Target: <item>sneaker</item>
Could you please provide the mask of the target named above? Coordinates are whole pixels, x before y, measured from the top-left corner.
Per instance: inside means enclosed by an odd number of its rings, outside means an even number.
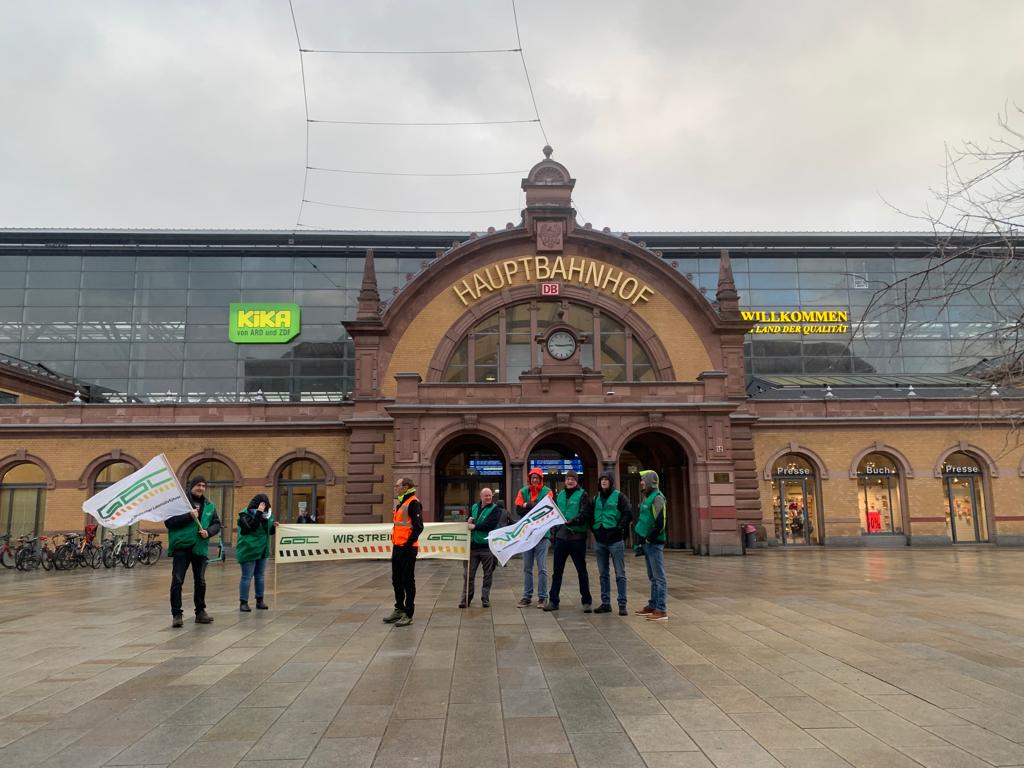
[[[183,628],[183,615],[174,615],[172,622],[172,628]]]
[[[413,618],[407,615],[403,614],[394,624],[395,627],[403,627],[411,625],[413,622]]]
[[[646,620],[649,621],[668,621],[668,616],[666,612],[653,610],[647,615]]]
[[[646,616],[654,611],[652,607],[648,605],[642,609],[634,612],[635,615],[642,616]]]
[[[200,624],[209,624],[213,623],[214,619],[210,616],[204,610],[196,613],[195,619],[195,623]]]
[[[517,607],[527,607],[531,605],[532,600],[524,597],[517,603]]]
[[[609,604],[602,604],[592,612],[596,613],[594,614],[599,614],[610,613],[612,609]]]
[[[259,610],[269,610],[269,606],[265,602],[263,598],[257,598],[256,607]]]
[[[624,605],[620,605],[618,611],[618,615],[621,616],[628,616],[628,612],[626,606]]]
[[[588,603],[583,605],[583,612],[586,614],[592,613],[592,605]]]
[[[543,610],[548,602],[548,600],[544,599],[538,601],[537,608]]]
[[[240,601],[239,612],[251,612],[251,609],[247,601]]]
[[[488,599],[483,599],[481,604],[483,608],[488,608],[490,607],[490,603]]]
[[[553,603],[549,601],[543,607],[544,612],[553,612],[559,610],[559,606],[557,603]]]
[[[383,623],[393,624],[400,620],[404,616],[404,612],[396,608],[390,615],[382,619]]]

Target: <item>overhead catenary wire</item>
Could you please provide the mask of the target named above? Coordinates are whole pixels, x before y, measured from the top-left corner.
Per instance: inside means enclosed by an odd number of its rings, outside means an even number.
[[[414,177],[469,177],[526,174],[524,170],[496,171],[467,172],[435,173],[392,172],[329,168],[314,166],[307,166],[307,170],[336,173],[362,175],[387,176]]]
[[[300,52],[307,53],[352,55],[444,55],[477,54],[512,53],[522,52],[520,48],[500,49],[434,50],[358,50],[336,49],[304,49],[300,48]]]
[[[308,92],[305,75],[303,51],[293,4],[292,0],[288,0],[290,12],[299,53],[300,70],[305,116],[305,163],[302,194],[296,219],[296,227],[301,221],[308,183],[309,171],[309,150],[310,140]]]
[[[515,0],[511,0],[516,39],[526,81],[535,113],[536,121],[540,129],[546,145],[551,145],[541,120],[531,80],[523,51]]]
[[[514,212],[519,209],[510,208],[475,210],[414,210],[373,208],[334,203],[307,199],[303,203],[353,210],[389,213],[419,214],[432,215],[444,215],[448,214],[457,215],[482,214]]]
[[[424,122],[365,121],[343,120],[312,119],[307,118],[307,123],[317,123],[341,125],[384,126],[423,127],[458,126],[470,126],[537,123],[541,122],[536,118],[526,119],[487,121]]]

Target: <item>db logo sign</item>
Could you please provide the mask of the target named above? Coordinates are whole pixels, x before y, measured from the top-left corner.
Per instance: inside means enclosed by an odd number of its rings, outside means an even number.
[[[556,296],[560,294],[560,283],[541,283],[541,296]]]

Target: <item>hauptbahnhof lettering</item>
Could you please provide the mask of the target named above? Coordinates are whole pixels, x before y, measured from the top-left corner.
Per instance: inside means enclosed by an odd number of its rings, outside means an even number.
[[[532,465],[554,476],[577,467],[591,489],[604,469],[615,472],[624,491],[636,497],[640,468],[658,470],[671,503],[670,542],[708,555],[742,552],[741,526],[753,525],[761,545],[837,546],[1024,542],[1024,452],[1008,436],[1024,402],[1015,389],[994,390],[973,374],[1001,355],[1000,318],[1015,299],[1013,285],[986,284],[980,296],[939,297],[909,314],[865,311],[879,286],[919,273],[933,247],[928,234],[610,233],[578,222],[569,197],[574,181],[562,165],[546,158],[522,181],[527,201],[521,222],[481,233],[212,232],[0,230],[0,534],[80,529],[82,500],[162,451],[184,479],[201,472],[232,528],[233,509],[257,492],[271,493],[279,518],[288,523],[304,510],[323,522],[375,522],[387,516],[393,475],[415,478],[429,520],[453,519],[486,484],[510,499]]]

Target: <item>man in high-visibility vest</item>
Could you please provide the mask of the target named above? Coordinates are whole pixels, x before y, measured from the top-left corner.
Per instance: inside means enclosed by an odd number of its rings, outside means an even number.
[[[408,626],[413,622],[415,591],[415,566],[418,547],[418,538],[423,530],[422,506],[417,497],[413,481],[405,476],[395,481],[396,505],[393,515],[392,542],[392,581],[395,594],[395,607],[393,612],[382,620],[395,626]]]
[[[641,547],[646,560],[647,572],[651,587],[649,604],[635,613],[651,621],[664,621],[668,619],[666,602],[667,596],[667,581],[664,563],[664,547],[667,540],[666,520],[667,516],[667,499],[660,490],[658,474],[651,470],[642,470],[640,474],[640,487],[642,498],[637,521],[634,527],[637,545]]]

